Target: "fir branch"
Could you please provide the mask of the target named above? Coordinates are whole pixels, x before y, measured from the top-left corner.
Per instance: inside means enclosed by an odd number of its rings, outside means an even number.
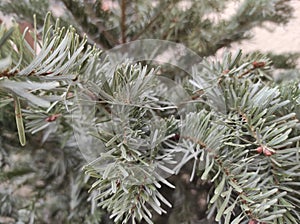
[[[85,6],[79,1],[66,0],[62,0],[65,5],[67,8],[72,14],[80,26],[78,26],[83,32],[82,31],[82,36],[84,36],[84,34],[88,34],[88,36],[92,37],[93,42],[94,42],[100,45],[105,49],[108,49],[112,47],[117,43],[118,43],[112,35],[108,32],[106,27],[105,27],[101,24],[96,25],[90,21],[89,22],[88,15],[85,11]],[[103,34],[101,35],[99,37],[99,34]],[[90,14],[90,9],[89,12]]]
[[[161,217],[165,222],[199,222],[198,218],[209,218],[226,224],[235,223],[297,223],[300,215],[299,196],[299,124],[300,108],[299,85],[278,85],[272,78],[268,78],[270,61],[263,56],[256,54],[242,55],[240,51],[234,56],[225,53],[223,61],[205,61],[195,68],[189,84],[184,78],[179,78],[178,85],[189,89],[178,104],[173,102],[174,89],[156,77],[156,72],[168,75],[169,71],[161,68],[154,69],[129,62],[116,66],[107,59],[101,60],[99,49],[88,47],[86,38],[80,38],[74,28],[61,28],[58,23],[53,28],[47,14],[40,41],[38,30],[33,30],[35,43],[42,47],[38,55],[24,39],[25,34],[16,29],[7,36],[7,31],[0,27],[0,89],[1,107],[13,102],[10,96],[17,94],[22,100],[27,109],[22,111],[27,131],[33,133],[42,132],[37,141],[32,141],[29,134],[27,149],[36,152],[24,156],[27,165],[34,168],[43,182],[31,212],[38,222],[62,223],[67,222],[81,222],[100,223],[102,210],[96,207],[96,203],[110,213],[115,222],[137,222],[158,223],[153,213],[160,215],[166,212],[163,205],[172,206],[162,186],[178,187],[184,180],[182,173],[190,172],[191,186],[202,186],[202,182],[211,183],[205,193],[206,197],[203,215],[183,211],[183,216],[177,220]],[[167,34],[164,38],[186,44],[203,55],[214,53],[219,47],[245,37],[247,30],[267,20],[277,22],[285,20],[285,1],[247,1],[231,19],[215,24],[205,15],[226,8],[217,0],[208,1],[210,12],[205,7],[207,3],[192,1],[191,7],[185,11],[168,1],[159,1],[156,6],[140,1],[134,2],[134,7],[122,0],[120,14],[109,14],[120,27],[119,39],[123,42],[127,41],[127,36],[137,39],[146,34],[152,38]],[[107,23],[98,3],[98,12],[94,11],[91,3],[65,0],[80,26],[85,26],[92,35],[91,42],[99,41],[108,48],[119,43],[111,40],[102,31]],[[39,205],[40,195],[51,198],[50,191],[58,196],[60,208],[54,206],[55,214],[46,221],[42,214],[49,205]],[[0,151],[5,147],[6,153],[0,153],[0,163],[10,153],[14,153],[2,139],[5,129],[1,130]],[[24,131],[20,121],[21,104],[15,107],[21,142],[24,143]],[[83,165],[82,152],[90,161],[85,167],[86,179],[80,176],[79,167]],[[10,123],[9,113],[0,113],[0,125]],[[175,201],[185,205],[189,198],[184,195],[171,194],[177,197]],[[199,188],[186,188],[195,200]],[[191,99],[192,106],[180,107],[185,99]],[[0,200],[7,205],[11,203],[0,194]],[[170,9],[171,4],[172,10],[162,17],[162,10]],[[132,9],[145,9],[139,14]],[[15,211],[24,206],[15,204]],[[89,197],[86,192],[87,188],[91,189]],[[129,27],[132,21],[138,24]],[[180,74],[177,69],[171,74]],[[99,29],[102,37],[97,38]],[[36,182],[25,178],[28,183]],[[72,135],[79,131],[79,137]],[[68,194],[56,189],[64,189]]]
[[[166,6],[161,6],[159,7],[159,11],[151,18],[147,24],[147,26],[146,24],[142,30],[141,30],[136,34],[132,37],[132,41],[134,41],[138,39],[151,28],[160,17],[160,16],[164,14],[163,13],[169,9],[169,7],[171,7],[173,2],[171,3],[164,5]]]

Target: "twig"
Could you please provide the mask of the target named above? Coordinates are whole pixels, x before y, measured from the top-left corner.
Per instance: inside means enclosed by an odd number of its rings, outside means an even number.
[[[120,20],[121,26],[121,31],[122,39],[122,43],[126,43],[126,0],[122,0],[121,3],[121,22]]]
[[[4,77],[8,78],[16,76],[16,74],[19,72],[17,70],[12,72],[8,72],[10,71],[7,69],[5,70],[0,73],[0,78]]]
[[[240,78],[241,78],[246,75],[258,68],[261,68],[265,66],[266,65],[265,62],[256,62],[256,61],[252,63],[253,67],[247,70],[237,77]]]

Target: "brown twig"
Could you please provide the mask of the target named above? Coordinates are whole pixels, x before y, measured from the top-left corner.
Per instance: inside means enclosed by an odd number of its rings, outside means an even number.
[[[8,71],[10,70],[5,70],[0,73],[0,78],[4,77],[11,78],[9,77],[14,77],[17,73],[17,71],[16,71],[12,73]]]
[[[261,68],[265,66],[266,65],[265,62],[256,62],[256,61],[252,63],[253,67],[247,70],[237,77],[240,78],[241,78],[246,75],[258,68]]]
[[[192,100],[195,100],[201,96],[205,93],[203,89],[199,89],[201,90],[197,90],[191,97]]]
[[[120,20],[121,25],[121,29],[122,43],[126,43],[126,0],[122,0],[121,3],[121,22]]]

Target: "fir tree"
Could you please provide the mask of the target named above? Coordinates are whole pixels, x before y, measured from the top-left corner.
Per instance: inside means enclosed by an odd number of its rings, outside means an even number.
[[[299,175],[299,120],[300,90],[296,78],[292,81],[275,78],[271,60],[258,52],[244,55],[241,51],[234,53],[225,53],[222,59],[218,60],[207,57],[215,54],[217,50],[234,42],[251,37],[249,30],[268,21],[277,24],[286,24],[292,13],[289,1],[275,0],[255,0],[234,1],[239,6],[229,19],[218,16],[226,9],[228,1],[215,0],[207,1],[181,1],[177,0],[159,1],[82,1],[62,0],[55,3],[64,6],[64,15],[58,20],[48,13],[54,3],[46,1],[5,1],[0,4],[2,13],[14,13],[16,21],[25,20],[33,24],[33,28],[21,31],[17,22],[11,27],[0,26],[0,87],[1,127],[1,165],[0,206],[1,222],[12,223],[232,223],[299,223],[300,218]],[[285,64],[276,66],[294,66],[292,61]],[[26,35],[30,33],[32,40],[31,44]],[[21,194],[28,189],[27,197]]]

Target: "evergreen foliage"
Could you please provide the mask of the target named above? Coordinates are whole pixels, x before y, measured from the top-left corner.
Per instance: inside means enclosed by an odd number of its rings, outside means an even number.
[[[213,17],[226,9],[227,1],[189,1],[186,8],[177,0],[150,2],[152,1],[79,1],[63,0],[66,15],[59,20],[53,19],[50,13],[41,18],[49,9],[48,1],[34,1],[2,2],[0,8],[3,12],[14,13],[34,23],[34,29],[21,32],[16,22],[11,28],[0,25],[0,88],[1,126],[6,128],[1,131],[0,215],[4,223],[152,223],[299,223],[300,217],[299,174],[300,170],[299,151],[300,88],[297,80],[275,79],[271,59],[257,52],[245,55],[240,50],[234,54],[226,52],[221,60],[207,58],[195,65],[182,56],[179,60],[191,64],[189,72],[163,64],[159,66],[156,62],[132,59],[130,54],[120,51],[124,60],[114,61],[104,50],[139,39],[152,38],[182,43],[201,56],[213,55],[219,48],[249,37],[249,30],[268,21],[278,24],[287,22],[292,10],[287,1],[275,0],[251,0],[237,1],[239,6],[230,18]],[[162,53],[159,45],[151,48],[152,58]],[[31,46],[26,39],[27,32],[31,34],[34,40]],[[25,187],[29,192],[28,198],[21,195]],[[21,151],[15,139],[24,147]],[[112,3],[111,8],[107,9],[108,2]],[[16,125],[12,125],[14,116]]]

